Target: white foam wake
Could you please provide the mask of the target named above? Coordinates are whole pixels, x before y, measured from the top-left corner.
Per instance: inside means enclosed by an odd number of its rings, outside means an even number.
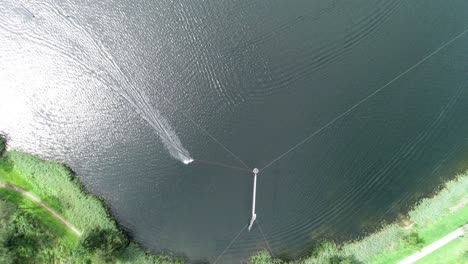
[[[152,106],[150,98],[142,89],[138,89],[144,81],[136,80],[128,75],[117,63],[113,56],[109,53],[101,42],[100,37],[88,30],[72,18],[63,14],[60,9],[51,4],[39,2],[24,4],[30,8],[22,13],[28,14],[33,12],[44,15],[43,19],[35,23],[35,29],[28,31],[27,37],[32,41],[40,45],[40,47],[50,49],[55,53],[61,55],[54,59],[63,59],[74,62],[72,67],[78,72],[82,72],[82,76],[90,77],[100,82],[105,86],[113,90],[115,94],[123,99],[153,128],[172,157],[176,158],[185,164],[191,163],[193,159],[187,149],[184,148],[180,140],[168,122],[155,107]],[[12,11],[24,9],[23,5],[16,2],[11,2],[17,6],[12,6]],[[11,29],[12,34],[18,33]],[[41,21],[47,21],[47,23],[41,23]],[[52,34],[57,32],[61,34]]]
[[[165,147],[169,152],[171,156],[186,164],[192,163],[193,159],[187,149],[185,149],[175,132],[169,123],[161,114],[158,109],[152,107],[148,96],[143,91],[135,90],[133,86],[126,86],[131,89],[121,90],[119,88],[118,94],[129,103],[132,107],[155,131],[160,138]]]

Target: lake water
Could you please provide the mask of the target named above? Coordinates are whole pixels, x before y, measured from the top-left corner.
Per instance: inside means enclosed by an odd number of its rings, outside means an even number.
[[[89,190],[105,198],[115,215],[137,240],[150,249],[184,255],[192,262],[202,261],[214,262],[251,218],[252,174],[247,171],[214,165],[213,162],[243,167],[221,144],[252,168],[265,166],[341,114],[346,114],[259,173],[257,193],[257,223],[249,233],[245,229],[219,259],[219,263],[239,263],[258,250],[269,247],[275,255],[303,256],[313,242],[323,238],[343,240],[356,238],[376,228],[384,221],[394,220],[420,198],[433,192],[438,185],[466,167],[468,152],[468,34],[458,35],[468,28],[468,2],[463,0],[361,1],[178,1],[164,3],[160,1],[0,1],[0,129],[9,134],[12,147],[70,164]],[[167,145],[178,141],[195,160],[187,166],[172,157]],[[170,143],[161,140],[161,133],[172,133]],[[355,107],[357,103],[382,87],[381,91]]]

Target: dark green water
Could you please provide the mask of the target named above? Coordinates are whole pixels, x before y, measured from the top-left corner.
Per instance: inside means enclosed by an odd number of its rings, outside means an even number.
[[[321,238],[352,239],[372,230],[384,221],[391,221],[421,197],[429,195],[440,184],[465,167],[468,147],[468,34],[458,35],[468,29],[468,2],[464,1],[199,1],[163,3],[152,1],[63,1],[59,3],[0,0],[0,129],[8,133],[13,147],[65,162],[75,170],[88,189],[104,197],[121,223],[142,243],[150,249],[184,255],[191,261],[215,261],[249,220],[251,209],[252,175],[243,171],[208,164],[202,160],[238,166],[243,165],[196,125],[197,124],[251,167],[263,167],[318,130],[317,134],[259,173],[257,195],[257,223],[251,232],[243,231],[220,259],[218,263],[238,263],[266,245],[265,238],[273,253],[296,257],[304,255],[311,244]],[[196,161],[187,166],[173,158],[161,137],[161,131],[171,136],[170,142],[180,143]],[[380,88],[379,93],[354,106]]]

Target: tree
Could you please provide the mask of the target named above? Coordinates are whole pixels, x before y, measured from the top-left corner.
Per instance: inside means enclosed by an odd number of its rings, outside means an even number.
[[[11,225],[13,228],[13,232],[8,239],[7,246],[14,257],[14,263],[36,263],[40,252],[52,246],[54,241],[54,237],[45,226],[34,217],[30,212],[23,210],[17,210],[11,217]]]
[[[338,254],[339,250],[338,246],[335,242],[331,241],[323,241],[313,246],[311,251],[311,255],[315,257],[324,258],[329,258],[330,256],[334,256]]]
[[[0,263],[4,264],[8,264],[13,263],[13,257],[11,253],[4,245],[0,245]]]
[[[13,255],[7,247],[8,240],[12,233],[12,227],[10,222],[10,217],[12,213],[15,209],[11,203],[1,200],[0,201],[0,263],[8,264],[13,262]]]
[[[90,253],[96,257],[102,259],[103,262],[111,262],[116,255],[120,251],[128,245],[128,241],[125,237],[120,231],[116,230],[96,228],[92,230],[84,235],[81,241],[81,245],[84,250]]]
[[[0,157],[3,156],[4,153],[6,149],[6,138],[1,132],[0,135]]]

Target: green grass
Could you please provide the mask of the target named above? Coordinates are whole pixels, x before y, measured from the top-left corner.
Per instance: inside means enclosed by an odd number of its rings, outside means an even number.
[[[449,209],[468,196],[468,172],[447,183],[445,188],[434,197],[422,200],[408,215],[408,220],[414,224],[410,229],[401,228],[397,223],[384,226],[381,230],[358,241],[352,241],[339,246],[333,243],[322,243],[310,256],[294,262],[303,264],[324,263],[395,263],[418,250],[413,241],[419,241],[417,246],[425,246],[442,237],[464,224],[468,222],[468,206],[461,207],[453,213]],[[83,232],[92,232],[97,228],[119,232],[119,228],[107,209],[99,198],[86,192],[74,175],[67,167],[60,163],[44,161],[32,155],[15,151],[8,151],[0,161],[0,180],[16,185],[34,194]],[[30,210],[34,216],[49,228],[67,247],[73,248],[81,241],[61,223],[40,206],[20,194],[0,188],[0,199],[7,200],[17,204],[21,210]],[[117,255],[119,263],[159,263],[170,264],[183,262],[182,258],[175,258],[168,256],[151,254],[133,242],[130,245],[120,250]],[[465,245],[458,240],[435,252],[421,261],[435,261],[448,255],[454,255],[457,261],[466,262],[467,255],[459,253]],[[251,262],[256,264],[285,263],[285,261],[273,258],[266,252],[262,252],[251,258]],[[410,234],[417,234],[416,239],[408,239]]]
[[[428,245],[467,223],[468,223],[468,205],[460,206],[461,201],[468,198],[468,171],[446,184],[444,188],[433,197],[421,200],[408,215],[408,222],[412,223],[411,227],[405,228],[396,223],[385,225],[381,230],[356,241],[352,241],[339,245],[330,242],[322,243],[311,252],[310,256],[291,262],[282,262],[279,260],[269,259],[263,251],[250,260],[254,264],[277,263],[299,263],[303,264],[352,263],[372,263],[377,264],[396,263],[406,257],[416,252],[420,248]],[[459,208],[455,211],[450,211],[450,208],[454,208],[457,204]],[[462,259],[466,261],[467,256],[466,253]],[[465,263],[463,262],[452,262],[455,263]]]
[[[468,222],[468,205],[454,212],[450,212],[449,208],[455,206],[464,198],[468,197],[468,174],[466,173],[463,175],[459,175],[456,180],[451,181],[447,183],[445,188],[432,198],[422,200],[409,214],[409,220],[415,224],[411,229],[407,230],[397,226],[401,230],[402,234],[406,234],[410,232],[417,232],[424,241],[423,246],[426,246],[441,238],[461,226]],[[381,253],[377,253],[373,251],[367,252],[368,256],[364,256],[361,260],[365,260],[374,263],[394,263],[415,252],[416,250],[403,242],[401,236],[397,239],[392,241],[391,247],[381,245]]]
[[[63,165],[59,163],[44,161],[32,155],[15,151],[8,151],[2,161],[0,161],[0,180],[5,181],[18,186],[34,194],[78,228],[82,232],[89,231],[97,227],[105,229],[117,230],[117,225],[101,201],[95,196],[85,192],[73,173]]]
[[[16,151],[6,151],[2,157],[0,154],[0,180],[22,188],[36,196],[60,214],[83,233],[82,237],[77,236],[44,208],[18,193],[4,188],[0,188],[0,199],[16,204],[19,210],[28,210],[31,216],[49,230],[60,242],[52,243],[50,250],[46,250],[47,254],[55,256],[54,263],[64,262],[69,263],[138,263],[179,264],[185,261],[181,258],[177,258],[162,254],[154,254],[145,250],[140,246],[133,242],[127,245],[125,237],[102,200],[86,191],[75,176],[72,171],[62,164],[43,160],[30,154]],[[38,257],[33,263],[49,263]]]
[[[14,191],[8,190],[0,187],[0,200],[5,200],[17,205],[19,210],[25,210],[31,213],[35,218],[48,227],[48,228],[53,234],[64,242],[68,246],[72,248],[77,246],[79,242],[79,238],[76,234],[72,232],[58,220],[49,213],[49,212],[39,205],[20,194]]]
[[[468,264],[468,238],[459,237],[441,248],[415,263],[420,264],[432,264],[449,263]]]

